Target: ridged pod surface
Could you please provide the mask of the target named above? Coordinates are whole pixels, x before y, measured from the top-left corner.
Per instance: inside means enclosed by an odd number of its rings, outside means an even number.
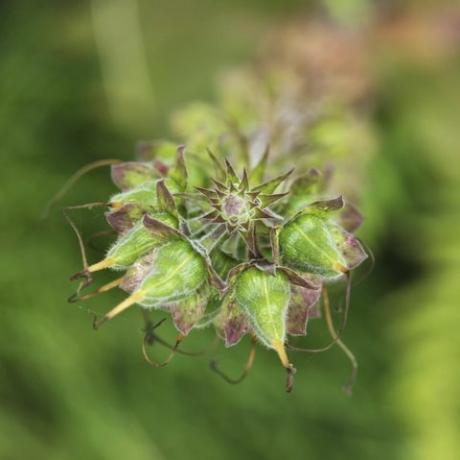
[[[260,341],[269,348],[275,348],[284,343],[286,332],[286,319],[290,298],[290,284],[288,278],[281,272],[272,274],[254,267],[246,270],[239,274],[234,286],[235,298],[237,304],[243,307]]]
[[[207,277],[206,266],[202,258],[192,247],[187,241],[178,240],[167,244],[157,249],[154,262],[151,270],[144,279],[139,287],[138,292],[142,293],[143,298],[139,303],[144,306],[151,307],[160,307],[169,302],[180,300],[188,296],[193,296],[206,281]]]
[[[323,218],[312,214],[307,214],[296,217],[285,226],[280,233],[280,247],[282,259],[284,263],[304,273],[311,273],[321,275],[327,278],[334,278],[342,275],[346,270],[346,261],[344,256],[340,251],[334,235]]]

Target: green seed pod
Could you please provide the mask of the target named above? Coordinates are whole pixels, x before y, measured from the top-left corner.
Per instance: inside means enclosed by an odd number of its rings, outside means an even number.
[[[283,272],[279,271],[274,275],[255,267],[251,267],[238,274],[234,285],[235,301],[244,309],[259,340],[268,347],[274,349],[279,353],[284,365],[288,367],[288,362],[284,352],[284,343],[286,332],[286,319],[290,297],[290,284],[288,278]]]
[[[308,213],[299,215],[285,225],[279,235],[280,250],[282,258],[284,264],[305,273],[309,273],[321,275],[327,278],[333,278],[338,277],[347,271],[347,264],[343,255],[339,250],[327,221],[323,216],[313,213]]]
[[[122,235],[108,251],[106,258],[111,261],[111,268],[117,270],[124,270],[134,263],[140,257],[165,242],[164,238],[151,231],[146,225],[144,220],[139,220],[129,231]],[[156,219],[174,228],[178,228],[178,222],[176,218],[167,213],[159,213],[154,215]]]
[[[115,210],[119,209],[123,206],[129,204],[134,205],[142,211],[148,211],[158,209],[158,199],[156,189],[158,180],[151,180],[153,181],[146,182],[125,192],[117,194],[111,197],[110,202],[111,208]],[[166,178],[165,182],[168,189],[171,193],[176,193],[180,191],[177,183],[172,178]]]
[[[208,278],[208,273],[205,261],[200,254],[198,254],[188,241],[182,240],[176,240],[157,249],[152,269],[144,279],[136,292],[142,299],[138,303],[146,307],[155,308],[159,308],[169,303],[180,300],[193,295],[205,284]]]
[[[106,213],[107,222],[119,233],[123,233],[129,229],[146,213],[151,213],[166,212],[177,217],[177,212],[175,202],[170,190],[174,191],[180,189],[175,181],[169,178],[167,179],[161,179],[151,182],[145,184],[127,192],[116,195],[112,197],[111,208],[116,210]]]

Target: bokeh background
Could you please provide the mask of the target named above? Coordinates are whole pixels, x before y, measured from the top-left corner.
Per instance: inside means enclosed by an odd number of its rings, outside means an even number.
[[[365,0],[313,2],[278,0],[168,0],[87,0],[79,2],[3,0],[0,4],[0,242],[0,459],[236,459],[362,459],[447,460],[460,458],[460,238],[460,110],[460,16],[453,6],[439,1],[369,2]],[[75,237],[58,210],[45,221],[39,217],[47,201],[73,172],[90,161],[107,158],[132,159],[137,140],[168,137],[170,113],[192,100],[213,101],[217,76],[254,58],[258,46],[273,29],[327,14],[347,27],[371,29],[370,58],[375,86],[370,119],[376,136],[376,151],[368,168],[361,205],[367,219],[360,235],[374,251],[377,264],[369,277],[353,289],[352,311],[345,338],[358,357],[361,371],[351,399],[340,390],[349,366],[337,348],[323,354],[295,356],[298,371],[294,393],[284,394],[284,375],[273,353],[260,349],[252,375],[242,385],[230,386],[209,371],[207,358],[178,357],[167,369],[155,370],[144,364],[141,354],[142,320],[135,309],[95,334],[87,310],[65,302],[73,289],[67,278],[81,267]],[[106,169],[85,177],[66,198],[65,205],[103,200],[114,191]],[[230,351],[219,350],[219,360],[235,374],[245,359],[248,342]],[[87,235],[104,225],[99,213],[83,211],[75,216]],[[113,293],[92,302],[90,307],[102,311],[115,304],[121,294]],[[190,337],[189,349],[198,348],[213,338],[211,331]],[[324,337],[319,333],[311,339],[319,344]]]

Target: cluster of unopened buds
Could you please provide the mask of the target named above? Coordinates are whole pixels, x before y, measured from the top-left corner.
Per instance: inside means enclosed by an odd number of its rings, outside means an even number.
[[[332,319],[326,285],[338,281],[346,281],[344,318],[348,308],[351,271],[368,257],[361,244],[352,234],[361,223],[361,216],[351,204],[345,203],[341,196],[327,197],[325,176],[315,169],[294,174],[293,170],[273,178],[266,178],[268,151],[256,165],[249,170],[235,171],[230,162],[209,151],[202,167],[215,171],[198,184],[192,183],[187,172],[188,161],[184,146],[179,146],[174,160],[167,164],[154,158],[147,161],[115,162],[111,165],[113,182],[121,190],[107,202],[106,219],[118,236],[103,259],[91,265],[87,264],[72,279],[82,279],[79,290],[69,299],[73,302],[85,300],[113,288],[121,288],[129,296],[102,317],[94,319],[96,328],[135,305],[139,306],[146,316],[147,324],[143,350],[148,361],[156,366],[165,366],[180,348],[181,341],[193,330],[212,325],[227,347],[235,346],[245,335],[251,336],[253,347],[258,342],[277,353],[288,375],[287,390],[291,390],[295,370],[288,357],[288,351],[309,351],[289,344],[287,335],[305,336],[308,319],[321,316],[319,306],[323,304],[324,314],[332,340],[326,348],[337,345],[343,349],[356,368],[354,357],[341,340],[342,327],[336,330]],[[152,360],[147,353],[146,347],[156,340],[168,346],[168,342],[158,336],[148,316],[149,311],[169,312],[179,334],[167,360],[161,363]],[[92,292],[84,293],[92,281],[94,273],[108,268],[122,275]],[[251,349],[243,377],[253,363],[255,348]],[[214,362],[212,368],[230,382],[242,380],[228,378]]]

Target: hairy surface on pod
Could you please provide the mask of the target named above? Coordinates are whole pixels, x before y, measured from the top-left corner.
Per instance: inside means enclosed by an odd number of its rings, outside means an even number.
[[[114,205],[119,206],[132,203],[144,207],[150,207],[154,208],[157,206],[158,202],[156,194],[156,181],[149,181],[131,189],[127,191],[116,194],[112,196],[110,202]]]
[[[135,263],[137,259],[153,249],[163,242],[163,239],[146,228],[142,220],[135,224],[133,228],[128,231],[121,236],[110,249],[106,256],[114,261],[113,269],[123,270]],[[167,213],[158,213],[153,217],[172,227],[177,228],[178,223],[176,218]]]
[[[170,303],[165,307],[171,314],[176,329],[183,335],[187,335],[195,325],[204,315],[210,296],[210,290],[209,286],[205,285],[197,291],[197,292],[177,301]]]
[[[345,258],[339,250],[333,235],[326,222],[322,217],[311,214],[303,214],[287,223],[280,233],[279,239],[280,243],[280,249],[283,261],[287,265],[303,272],[317,274],[331,278],[339,276],[344,272],[343,268],[347,266]]]
[[[139,290],[143,293],[144,298],[141,304],[148,307],[161,307],[166,303],[182,299],[195,293],[207,281],[207,268],[203,259],[192,247],[187,241],[182,240],[178,240],[167,244],[157,249],[154,263],[151,270],[140,285]]]
[[[120,283],[120,288],[129,293],[132,293],[137,290],[144,279],[148,274],[151,270],[156,256],[156,250],[151,250],[146,254],[138,259],[135,263],[128,268],[121,284]]]
[[[290,284],[286,275],[279,271],[274,275],[258,269],[259,268],[250,268],[239,274],[235,284],[235,301],[244,308],[257,335],[258,339],[268,347],[272,349],[275,342],[283,343],[286,335],[286,319],[288,307],[290,299]]]
[[[150,181],[143,183],[138,186],[127,191],[116,194],[111,197],[110,202],[113,206],[118,207],[128,204],[133,204],[140,208],[145,210],[152,209],[157,209],[158,205],[158,199],[156,191],[157,180],[150,180]],[[165,181],[166,186],[171,193],[175,193],[179,192],[179,188],[177,184],[174,180],[167,178]]]

